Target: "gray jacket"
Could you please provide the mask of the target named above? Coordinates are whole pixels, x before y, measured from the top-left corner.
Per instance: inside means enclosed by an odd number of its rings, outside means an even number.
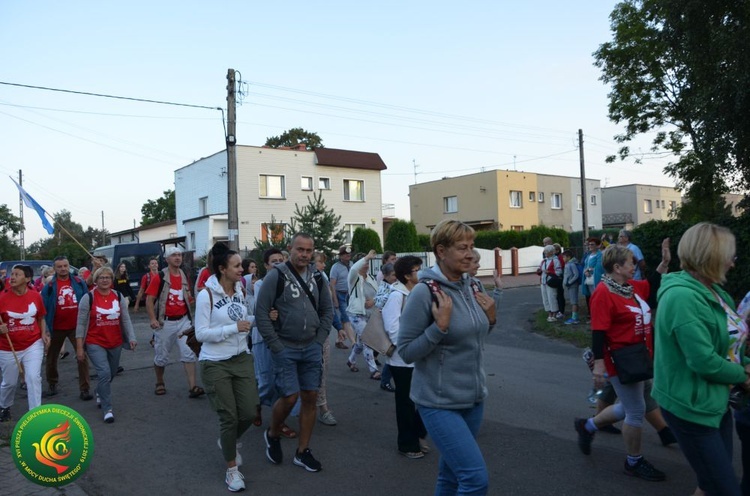
[[[470,279],[467,274],[457,282],[448,281],[437,266],[420,272],[420,280],[431,279],[438,282],[443,292],[451,298],[453,303],[450,323],[446,333],[441,332],[435,323],[431,312],[432,298],[430,288],[421,282],[412,290],[400,319],[400,326],[397,344],[397,352],[406,363],[414,363],[410,397],[416,404],[430,408],[457,409],[469,408],[480,402],[487,396],[486,379],[483,364],[483,349],[486,336],[491,329],[488,319],[474,297]]]
[[[323,291],[319,294],[314,275],[317,271],[313,263],[308,268],[305,277],[305,282],[316,300],[318,307],[316,311],[306,293],[300,286],[296,278],[285,263],[275,267],[279,270],[269,270],[256,296],[256,321],[258,329],[266,344],[274,354],[281,351],[286,347],[300,349],[315,341],[322,345],[328,337],[333,319],[333,310],[330,292],[325,287],[326,283],[323,279]],[[277,284],[280,274],[284,279],[284,288],[282,294],[276,299]],[[274,307],[279,313],[276,323],[271,321],[269,313]]]

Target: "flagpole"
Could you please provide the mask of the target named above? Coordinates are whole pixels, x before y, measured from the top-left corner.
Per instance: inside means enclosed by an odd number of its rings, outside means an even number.
[[[93,254],[85,247],[66,229],[59,222],[55,221],[55,225],[59,228],[65,233],[80,247],[90,256],[88,257],[93,257]]]

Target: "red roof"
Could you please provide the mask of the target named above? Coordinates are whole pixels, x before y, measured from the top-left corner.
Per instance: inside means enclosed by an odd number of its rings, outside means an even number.
[[[387,169],[385,164],[377,153],[363,152],[337,149],[327,148],[315,148],[314,152],[316,156],[316,165],[363,169],[381,171]]]

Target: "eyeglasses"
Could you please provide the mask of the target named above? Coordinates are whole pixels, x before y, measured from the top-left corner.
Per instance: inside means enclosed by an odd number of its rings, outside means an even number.
[[[97,282],[99,280],[110,280],[114,279],[110,276],[100,276],[97,278]]]

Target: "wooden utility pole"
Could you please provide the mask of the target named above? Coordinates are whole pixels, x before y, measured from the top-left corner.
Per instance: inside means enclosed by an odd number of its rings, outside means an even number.
[[[20,247],[20,260],[25,260],[25,235],[24,237],[25,228],[23,208],[24,204],[22,196],[19,191],[19,216],[21,220],[21,228],[19,237]],[[18,184],[23,187],[22,170],[19,169],[18,174],[19,179]]]
[[[582,205],[583,241],[584,249],[586,246],[586,241],[589,236],[589,231],[587,211],[587,204],[586,179],[584,159],[583,136],[582,128],[578,130],[579,137],[579,148],[580,164],[581,186]]]
[[[230,68],[227,74],[227,128],[226,143],[227,155],[228,221],[228,237],[230,250],[238,251],[238,225],[237,186],[236,137],[236,93],[235,70]]]

